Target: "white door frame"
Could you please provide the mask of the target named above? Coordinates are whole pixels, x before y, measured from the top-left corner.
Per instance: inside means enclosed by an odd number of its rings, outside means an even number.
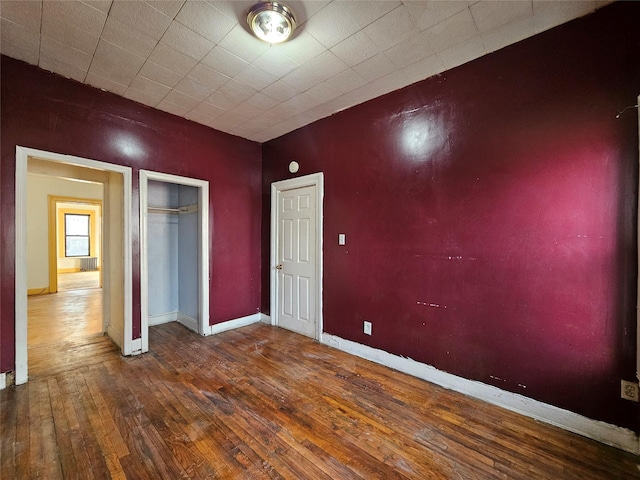
[[[212,333],[209,323],[210,312],[209,306],[209,181],[146,170],[140,170],[139,174],[140,190],[140,222],[141,228],[140,232],[141,306],[141,327],[142,353],[149,351],[148,336],[148,253],[147,248],[148,226],[148,181],[152,180],[194,187],[198,188],[198,226],[199,230],[198,247],[199,320],[198,329],[200,335],[208,335]]]
[[[122,350],[123,355],[132,355],[132,278],[131,199],[132,173],[131,168],[79,157],[49,152],[20,146],[16,146],[15,197],[15,376],[16,385],[26,383],[28,378],[27,331],[27,263],[26,259],[27,223],[27,182],[28,158],[34,157],[48,161],[122,174],[124,187],[123,210],[124,293],[124,326]],[[108,310],[107,302],[103,302],[103,316]],[[109,298],[109,290],[104,291],[105,298]],[[105,290],[110,287],[105,285]]]
[[[278,224],[278,198],[281,192],[303,187],[315,186],[316,195],[316,262],[315,301],[316,328],[315,339],[320,341],[323,330],[322,286],[323,274],[323,213],[324,179],[323,172],[317,173],[271,183],[271,220],[270,243],[270,310],[271,324],[277,326],[278,322],[279,301],[278,290],[278,277],[277,273],[279,233]]]

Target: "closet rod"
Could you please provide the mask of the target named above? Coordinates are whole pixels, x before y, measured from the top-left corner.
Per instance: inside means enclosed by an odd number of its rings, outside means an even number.
[[[162,207],[148,207],[148,212],[153,213],[176,213],[176,214],[181,212],[181,210],[176,208]]]
[[[195,205],[191,205],[177,208],[163,207],[148,207],[148,212],[153,213],[170,213],[174,214],[187,213],[195,212],[199,209],[197,204]]]

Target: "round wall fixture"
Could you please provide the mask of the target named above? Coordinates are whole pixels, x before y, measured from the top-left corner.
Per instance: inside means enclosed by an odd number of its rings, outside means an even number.
[[[284,4],[277,2],[272,2],[262,1],[254,5],[250,10],[247,17],[247,21],[251,30],[257,38],[271,44],[281,43],[287,40],[293,33],[296,27],[296,23],[294,15],[291,9]]]
[[[289,165],[289,169],[290,173],[297,173],[299,169],[299,165],[298,162],[294,161],[291,161]]]

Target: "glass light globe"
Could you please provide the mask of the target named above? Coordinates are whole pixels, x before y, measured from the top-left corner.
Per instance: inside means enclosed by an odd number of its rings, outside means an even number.
[[[260,39],[268,43],[273,44],[284,42],[290,37],[295,29],[296,25],[295,19],[292,12],[286,5],[276,2],[259,2],[251,8],[247,17],[247,21],[253,33]]]

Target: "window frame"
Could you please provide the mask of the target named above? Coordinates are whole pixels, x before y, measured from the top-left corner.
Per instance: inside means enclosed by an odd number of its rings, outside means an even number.
[[[57,208],[57,258],[62,259],[68,258],[73,259],[87,258],[92,255],[82,256],[66,256],[66,235],[65,215],[68,214],[89,215],[90,218],[89,223],[89,253],[96,253],[97,249],[96,244],[96,237],[97,233],[96,228],[96,210],[89,205],[88,208],[84,208],[79,203],[78,206],[73,208],[67,207],[61,207]]]
[[[64,258],[74,258],[91,257],[92,250],[91,247],[91,242],[92,238],[91,233],[91,215],[88,213],[76,213],[66,212],[63,214],[64,222]],[[67,233],[67,219],[69,216],[76,217],[87,217],[87,231],[86,235],[74,235]],[[68,250],[68,242],[69,238],[87,238],[87,254],[69,255]]]

